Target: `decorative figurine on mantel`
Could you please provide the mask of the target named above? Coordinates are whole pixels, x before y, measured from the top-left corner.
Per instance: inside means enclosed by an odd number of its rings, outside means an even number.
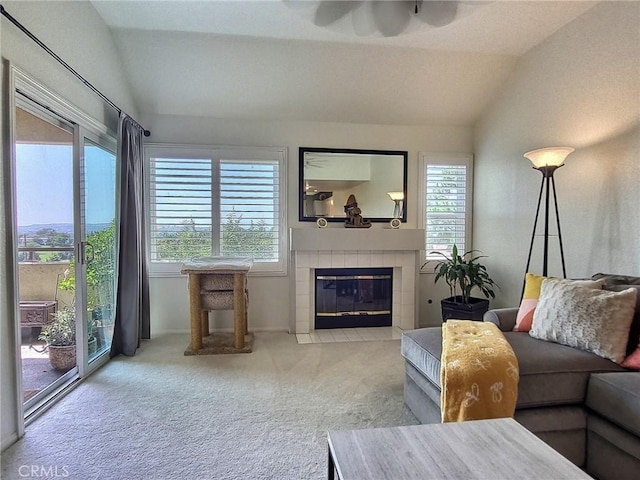
[[[347,218],[345,222],[345,228],[371,228],[371,222],[362,218],[361,214],[361,210],[358,206],[355,196],[352,193],[348,198],[344,208]]]

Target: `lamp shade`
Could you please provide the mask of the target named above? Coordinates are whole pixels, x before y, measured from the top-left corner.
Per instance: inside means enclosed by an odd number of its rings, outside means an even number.
[[[525,153],[524,152],[524,157],[530,160],[536,169],[548,166],[557,167],[561,166],[568,155],[574,151],[575,149],[571,147],[548,147],[530,151]]]
[[[394,201],[400,201],[404,199],[404,192],[400,191],[398,192],[388,192],[389,197]]]

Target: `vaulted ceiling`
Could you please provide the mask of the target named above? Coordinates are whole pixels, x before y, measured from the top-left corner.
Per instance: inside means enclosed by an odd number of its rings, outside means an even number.
[[[93,5],[111,30],[120,53],[140,112],[144,115],[210,116],[219,118],[297,120],[407,125],[441,124],[472,126],[483,110],[500,91],[521,56],[597,3],[577,1],[503,1],[483,2],[459,1],[456,19],[447,25],[436,27],[414,19],[405,33],[397,36],[356,36],[348,15],[327,28],[314,25],[314,14],[319,2],[286,0],[246,1],[121,1],[93,0]]]

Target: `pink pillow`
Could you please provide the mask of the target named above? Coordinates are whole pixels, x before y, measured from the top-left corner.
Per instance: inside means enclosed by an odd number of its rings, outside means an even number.
[[[631,354],[627,356],[621,364],[621,366],[631,369],[640,370],[640,344]]]
[[[516,321],[513,331],[529,332],[532,324],[533,316],[539,299],[542,281],[547,277],[535,275],[530,273],[526,273],[525,280],[525,286],[520,306],[517,314]]]

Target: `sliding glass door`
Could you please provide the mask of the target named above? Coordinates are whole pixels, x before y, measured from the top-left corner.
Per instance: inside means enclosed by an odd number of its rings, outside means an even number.
[[[36,100],[16,90],[12,119],[13,155],[11,166],[11,181],[15,262],[16,335],[22,393],[22,408],[25,420],[29,418],[74,381],[85,376],[108,360],[112,340],[115,308],[117,249],[117,182],[116,139],[105,132],[97,132],[69,119],[40,99]]]
[[[89,138],[85,136],[83,144],[83,155],[80,171],[80,214],[81,236],[82,240],[80,245],[86,288],[85,310],[87,319],[86,331],[87,362],[91,363],[104,354],[109,352],[112,340],[115,310],[115,274],[117,243],[116,228],[116,163],[115,146],[107,139]]]

